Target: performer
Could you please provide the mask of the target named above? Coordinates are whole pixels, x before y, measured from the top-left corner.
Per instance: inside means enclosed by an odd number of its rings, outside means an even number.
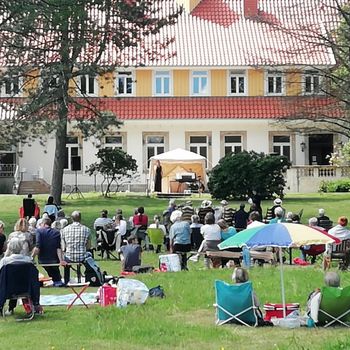
[[[159,160],[157,160],[156,165],[155,178],[154,191],[157,192],[162,192],[162,178],[163,174],[161,165]]]

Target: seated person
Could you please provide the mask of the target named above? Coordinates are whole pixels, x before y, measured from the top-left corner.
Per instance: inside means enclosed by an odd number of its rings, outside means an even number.
[[[278,223],[284,222],[284,211],[282,207],[276,207],[274,211],[274,218],[272,218],[269,222],[269,224]]]
[[[246,269],[240,267],[236,267],[233,272],[232,277],[232,281],[236,284],[241,284],[246,282],[249,281],[249,277],[248,272]],[[253,294],[254,305],[259,308],[260,304],[259,300],[257,297],[254,291]]]
[[[44,218],[42,224],[42,225],[37,231],[36,242],[36,246],[33,252],[33,257],[38,254],[38,260],[40,264],[60,264],[63,266],[67,264],[64,260],[61,248],[61,237],[59,231],[51,227],[51,222],[50,218]],[[52,279],[54,287],[60,287],[64,286],[59,268],[58,266],[44,266],[44,268]]]
[[[251,228],[265,225],[264,223],[260,221],[261,219],[261,217],[258,211],[254,211],[249,214],[249,219],[248,224],[246,228],[248,229]]]
[[[134,235],[130,235],[128,238],[128,244],[121,247],[120,250],[120,256],[122,264],[122,271],[132,272],[134,266],[140,266],[141,264],[141,255],[142,251],[141,247],[138,243],[138,238]]]
[[[237,233],[236,229],[233,227],[228,225],[224,219],[220,219],[217,223],[221,230],[221,240],[223,241],[233,236]]]
[[[307,315],[316,323],[318,322],[318,318],[319,308],[321,300],[321,292],[319,288],[318,288],[310,294],[308,298],[307,305]],[[340,277],[336,272],[330,271],[325,274],[324,280],[325,286],[329,287],[340,288]]]
[[[3,221],[0,221],[0,260],[3,256],[3,254],[6,250],[6,237],[4,231],[5,225]]]
[[[10,264],[21,263],[25,263],[32,264],[33,262],[31,257],[22,253],[23,247],[23,241],[18,237],[13,237],[9,242],[7,251],[9,255],[0,260],[0,270],[6,265]],[[37,313],[43,313],[42,308],[39,303],[40,297],[40,283],[32,283],[35,287],[32,291],[32,301],[34,305],[35,311]],[[9,308],[6,314],[13,314],[15,308],[17,304],[17,300],[12,298],[9,302]],[[38,278],[38,274],[34,277]]]
[[[164,237],[166,237],[167,233],[166,229],[164,225],[160,223],[160,217],[159,215],[155,215],[154,218],[154,223],[150,224],[149,227],[149,228],[153,229],[151,228],[161,229],[163,233]],[[153,249],[156,248],[156,253],[160,253],[161,249],[161,245],[156,246],[158,247],[153,247]]]
[[[200,231],[200,228],[204,225],[199,222],[199,216],[197,215],[192,215],[191,218],[190,230],[191,232],[191,248],[197,250],[198,250],[203,240],[203,237]]]
[[[325,210],[322,208],[321,207],[318,211],[319,215],[318,214],[317,221],[318,221],[317,225],[320,225],[320,222],[323,221],[329,221],[330,219],[329,217],[325,215]]]
[[[240,204],[240,208],[238,211],[237,210],[233,216],[234,224],[235,222],[235,227],[237,231],[240,231],[246,228],[247,226],[249,214],[244,210],[245,206],[244,202]]]

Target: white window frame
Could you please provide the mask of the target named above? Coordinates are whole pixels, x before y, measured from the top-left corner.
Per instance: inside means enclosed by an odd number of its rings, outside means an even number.
[[[234,71],[230,70],[228,76],[228,95],[233,96],[246,96],[247,94],[248,87],[247,84],[248,83],[247,76],[245,71]],[[236,79],[236,91],[238,92],[232,92],[231,89],[231,79],[235,77]],[[243,78],[244,82],[243,83],[244,90],[243,92],[239,92],[239,79],[242,78]]]
[[[80,138],[79,140],[79,136],[69,135],[67,135],[67,138],[77,138],[77,143],[71,143],[67,142],[66,145],[66,149],[68,149],[68,160],[67,158],[68,165],[67,163],[68,167],[63,169],[66,171],[72,171],[71,167],[72,157],[73,156],[80,156],[81,158],[81,147],[82,149]],[[77,148],[78,152],[78,154],[76,155],[72,155],[72,151],[73,148]]]
[[[116,85],[115,83],[116,89],[116,95],[126,97],[134,96],[135,94],[135,72],[133,71],[118,71],[116,75]],[[119,89],[119,79],[123,79],[124,81],[124,86],[128,86],[126,82],[128,78],[131,78],[132,81],[131,86],[131,93],[124,92],[120,92]]]
[[[6,83],[5,81],[2,82],[0,90],[0,96],[3,97],[20,97],[22,96],[23,86],[23,78],[21,77],[17,77],[18,79],[18,92],[14,94],[12,91],[13,91],[13,81]],[[6,90],[6,85],[9,83],[11,84],[11,93],[7,93]],[[14,77],[10,78],[12,79],[16,78]]]
[[[191,77],[190,82],[191,86],[190,87],[191,95],[194,96],[209,96],[210,94],[210,75],[208,70],[197,70],[191,72]],[[194,91],[194,83],[195,79],[199,79],[199,91],[197,92]],[[207,83],[206,85],[206,89],[204,90],[202,86],[203,86],[203,79],[206,79]]]
[[[148,157],[148,149],[151,147],[155,148],[154,149],[154,155],[157,155],[163,153],[167,151],[167,135],[163,133],[146,133],[143,135],[144,153],[144,170],[148,172],[149,166],[149,161],[150,157]],[[159,142],[159,143],[154,142],[150,143],[149,139],[153,137],[153,138],[157,138],[159,137],[163,138],[163,143]],[[163,147],[163,150],[158,149]]]
[[[280,96],[285,94],[285,76],[283,72],[278,71],[276,72],[266,72],[265,81],[265,95],[272,96]],[[276,85],[277,78],[281,78],[281,92],[276,92],[276,88],[277,84]],[[269,78],[273,78],[274,80],[273,84],[274,90],[273,92],[269,92]]]
[[[107,148],[116,149],[116,148],[124,150],[124,139],[123,135],[106,135],[104,138],[104,148]],[[120,138],[121,140],[121,142],[108,142],[110,138],[111,139],[113,138]]]
[[[209,159],[209,155],[211,142],[211,138],[208,134],[204,133],[202,134],[189,134],[189,139],[188,137],[189,143],[189,151],[190,151],[199,155],[201,155],[200,151],[201,146],[206,148],[206,155],[202,155],[203,156],[207,159],[206,162],[206,168],[208,167],[207,160]],[[191,138],[193,137],[204,137],[206,138],[206,142],[191,142]],[[196,150],[193,150],[193,148],[196,148]]]
[[[243,151],[244,149],[244,143],[243,136],[240,134],[232,133],[228,133],[223,135],[223,156],[227,155],[226,154],[225,151],[226,147],[231,147],[231,152],[233,152],[235,154]],[[225,139],[226,137],[230,137],[231,136],[236,137],[240,137],[240,142],[226,142]],[[234,148],[236,147],[240,147],[242,149],[238,152],[235,152]]]
[[[98,76],[96,75],[84,74],[86,75],[80,75],[76,78],[78,81],[78,94],[81,96],[97,97],[99,93],[98,78]],[[89,90],[89,81],[90,77],[93,77],[94,79],[94,91],[95,92],[91,93],[88,91],[84,93],[82,93],[81,88],[81,80],[84,76],[85,79],[87,79],[87,90]]]
[[[173,92],[173,81],[172,72],[168,70],[156,70],[158,71],[154,71],[153,78],[153,95],[158,97],[161,96],[172,96]],[[165,79],[169,79],[169,90],[168,92],[164,92],[165,83]],[[157,93],[157,83],[158,79],[160,80],[161,84],[161,91]]]
[[[320,74],[316,71],[305,71],[303,75],[303,91],[304,95],[317,95],[322,94],[321,87],[322,82],[322,78]],[[306,91],[306,81],[309,76],[311,79],[310,85],[311,87],[311,91]],[[315,83],[315,78],[319,79],[318,80],[318,91],[316,92],[314,91],[315,89],[314,85]]]
[[[272,151],[275,153],[274,147],[280,147],[280,150],[279,155],[283,156],[284,154],[283,150],[285,146],[286,147],[289,147],[289,161],[292,161],[292,136],[289,134],[284,134],[280,133],[282,134],[273,134],[272,137]],[[274,137],[280,137],[287,137],[289,138],[289,142],[274,141]]]

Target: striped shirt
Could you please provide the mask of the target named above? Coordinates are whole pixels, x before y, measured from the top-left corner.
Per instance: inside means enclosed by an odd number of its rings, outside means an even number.
[[[64,228],[61,232],[61,242],[62,250],[66,258],[73,262],[82,262],[86,257],[86,251],[88,243],[90,239],[90,229],[78,222],[74,222],[71,224]]]

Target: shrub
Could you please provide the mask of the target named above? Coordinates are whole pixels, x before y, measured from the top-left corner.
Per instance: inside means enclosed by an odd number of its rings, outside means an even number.
[[[231,153],[226,156],[219,161],[218,165],[213,168],[209,175],[209,179],[208,188],[213,197],[219,199],[227,199],[229,198],[242,199],[252,195],[254,190],[263,198],[270,198],[275,195],[282,196],[285,184],[284,172],[291,165],[285,156],[268,155],[261,153],[243,151],[237,154]]]
[[[319,192],[350,192],[350,179],[341,179],[339,180],[327,181],[323,181],[320,183]]]

